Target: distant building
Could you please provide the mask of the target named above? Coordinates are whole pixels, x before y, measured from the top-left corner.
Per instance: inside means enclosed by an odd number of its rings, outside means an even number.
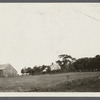
[[[53,64],[50,66],[51,71],[56,70],[62,69],[61,68],[61,66],[57,63]]]
[[[11,64],[3,64],[1,65],[0,66],[0,77],[11,77],[18,76],[17,72]]]
[[[47,66],[42,72],[47,72],[48,68]]]
[[[51,71],[54,71],[62,69],[61,68],[61,66],[57,63],[50,65],[49,67]],[[47,66],[42,72],[47,72],[48,68]]]

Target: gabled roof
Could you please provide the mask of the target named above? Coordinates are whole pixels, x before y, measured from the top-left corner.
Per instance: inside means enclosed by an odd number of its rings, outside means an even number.
[[[6,64],[1,64],[0,66],[0,70],[2,70],[9,66],[11,67],[16,71],[12,66],[12,65],[8,63]]]
[[[51,70],[51,71],[61,69],[60,65],[57,63],[54,64],[50,66]]]

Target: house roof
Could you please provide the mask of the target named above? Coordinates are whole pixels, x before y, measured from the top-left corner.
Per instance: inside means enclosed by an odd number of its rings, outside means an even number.
[[[47,67],[41,72],[46,72],[48,68]]]
[[[50,66],[51,70],[51,71],[61,69],[60,65],[57,63],[54,64]]]

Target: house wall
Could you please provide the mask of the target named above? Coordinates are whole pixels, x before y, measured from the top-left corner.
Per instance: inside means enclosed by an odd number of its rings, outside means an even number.
[[[0,70],[0,77],[3,77],[3,70]]]

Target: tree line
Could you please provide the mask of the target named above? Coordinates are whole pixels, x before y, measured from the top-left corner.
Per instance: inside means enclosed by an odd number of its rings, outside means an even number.
[[[75,63],[74,61],[74,66],[77,71],[100,71],[100,55],[96,55],[95,57],[89,57],[91,58],[88,57],[77,59]]]
[[[29,67],[25,68],[27,67],[21,69],[21,73],[27,75],[28,73],[28,75],[43,74],[42,70],[43,71],[46,67],[47,69],[46,73],[56,73],[71,72],[78,72],[93,71],[100,71],[100,55],[96,55],[95,57],[86,57],[77,59],[72,57],[72,56],[66,54],[62,54],[58,56],[59,58],[60,59],[55,62],[58,63],[60,65],[61,69],[60,70],[56,70],[52,71],[51,72],[50,65],[35,66],[33,68]]]

